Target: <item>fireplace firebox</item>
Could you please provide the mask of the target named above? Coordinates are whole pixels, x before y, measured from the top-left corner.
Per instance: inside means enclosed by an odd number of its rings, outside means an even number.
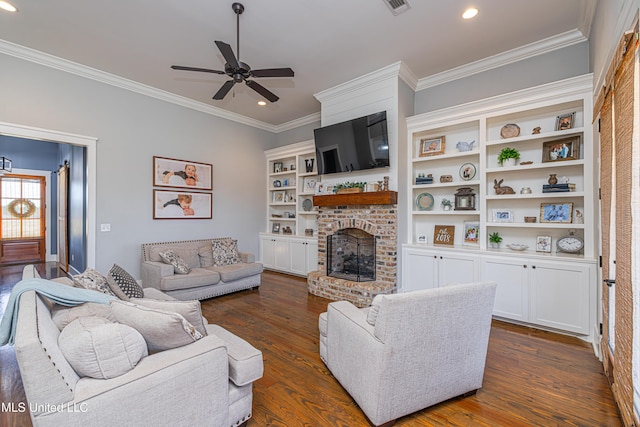
[[[328,256],[327,265],[327,275],[333,277],[359,282],[371,281],[375,281],[376,271],[376,244],[374,236],[362,230],[354,228],[346,228],[338,231],[334,234],[327,237],[327,252]]]

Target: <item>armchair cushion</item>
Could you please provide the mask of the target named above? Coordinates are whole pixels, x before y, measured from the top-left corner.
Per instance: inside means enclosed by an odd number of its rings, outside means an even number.
[[[116,321],[132,327],[141,333],[147,343],[149,351],[161,351],[183,346],[201,339],[204,336],[180,314],[154,309],[119,300],[112,300],[110,303]]]
[[[64,356],[79,376],[101,379],[115,378],[133,369],[142,358],[148,355],[147,346],[143,337],[137,330],[125,325],[111,322],[101,317],[84,317],[75,320],[66,326],[59,335],[58,343]]]

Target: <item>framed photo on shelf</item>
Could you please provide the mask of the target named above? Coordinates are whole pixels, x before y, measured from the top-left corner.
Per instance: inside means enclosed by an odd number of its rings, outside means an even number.
[[[280,223],[273,223],[272,226],[272,233],[280,233]]]
[[[574,126],[575,116],[575,112],[561,115],[557,115],[555,129],[556,131],[572,129]]]
[[[573,137],[550,141],[543,143],[542,162],[550,162],[572,160],[576,160],[580,158],[580,152],[581,140],[580,136]]]
[[[314,177],[304,177],[303,182],[303,192],[308,193],[314,193],[316,189],[317,181],[318,180]]]
[[[569,202],[564,203],[542,203],[540,210],[540,222],[551,223],[571,223],[573,216],[573,203]]]
[[[434,234],[433,243],[437,245],[442,245],[453,246],[454,244],[455,226],[451,225],[435,225],[434,230]]]
[[[278,173],[283,172],[283,163],[281,162],[274,162],[273,165],[273,173]]]
[[[212,165],[206,163],[155,156],[153,156],[153,186],[162,187],[187,188],[193,190],[212,190]]]
[[[427,238],[426,234],[418,234],[417,237],[417,243],[424,244],[428,243],[427,242]]]
[[[159,190],[153,189],[153,219],[212,219],[212,193],[200,193],[176,191]]]
[[[536,243],[536,252],[542,252],[549,253],[551,252],[552,244],[552,237],[550,236],[537,236]]]
[[[285,201],[285,199],[286,191],[274,191],[272,195],[272,202],[275,203],[284,203]]]
[[[423,157],[444,154],[445,150],[445,136],[442,136],[434,138],[426,138],[420,140],[419,157]]]
[[[463,227],[463,244],[470,246],[479,246],[480,223],[476,221],[471,222],[469,221],[465,221]]]
[[[513,222],[514,220],[513,211],[505,209],[493,209],[493,222],[502,223]]]

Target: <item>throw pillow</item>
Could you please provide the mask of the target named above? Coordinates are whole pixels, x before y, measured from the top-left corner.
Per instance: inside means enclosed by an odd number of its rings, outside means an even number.
[[[121,299],[126,300],[130,298],[143,298],[144,294],[143,289],[131,275],[121,267],[116,264],[114,264],[107,274],[107,282],[113,293]]]
[[[138,331],[126,325],[111,322],[105,319],[96,317],[84,317],[75,320],[63,329],[58,338],[60,350],[66,359],[79,376],[101,379],[108,379],[117,377],[133,369],[142,358],[148,355],[147,347],[144,339]]]
[[[164,263],[172,265],[176,274],[188,274],[191,270],[187,264],[172,250],[169,250],[158,253]]]
[[[187,321],[195,327],[198,332],[204,336],[208,336],[205,324],[207,323],[202,314],[200,301],[196,300],[179,301],[177,300],[163,300],[146,298],[142,299],[137,298],[133,298],[128,301],[135,304],[154,309],[169,312],[174,312],[182,315],[185,319]]]
[[[111,290],[107,282],[107,279],[103,276],[97,271],[88,267],[83,273],[76,275],[72,276],[74,286],[85,289],[92,290],[104,293],[108,295],[115,296],[115,295]]]
[[[373,300],[369,311],[367,317],[367,321],[370,325],[375,326],[379,312],[381,302],[384,295],[380,294],[375,296]]]
[[[51,316],[53,321],[61,332],[68,324],[79,318],[86,317],[97,317],[106,319],[112,322],[116,321],[112,314],[110,304],[104,304],[92,303],[84,303],[77,306],[71,307],[55,304],[51,310]]]
[[[132,327],[142,334],[147,344],[149,351],[160,351],[180,347],[191,343],[200,339],[204,336],[180,314],[151,308],[132,303],[119,300],[109,301],[116,321]]]
[[[240,257],[237,245],[237,240],[228,239],[212,240],[213,263],[214,267],[235,264],[240,262]]]

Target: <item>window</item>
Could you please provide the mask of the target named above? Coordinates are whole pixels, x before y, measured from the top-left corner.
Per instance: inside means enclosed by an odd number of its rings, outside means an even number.
[[[44,201],[45,177],[19,175],[7,175],[0,178],[0,197],[2,209],[0,215],[1,239],[19,239],[45,237],[44,207]]]

